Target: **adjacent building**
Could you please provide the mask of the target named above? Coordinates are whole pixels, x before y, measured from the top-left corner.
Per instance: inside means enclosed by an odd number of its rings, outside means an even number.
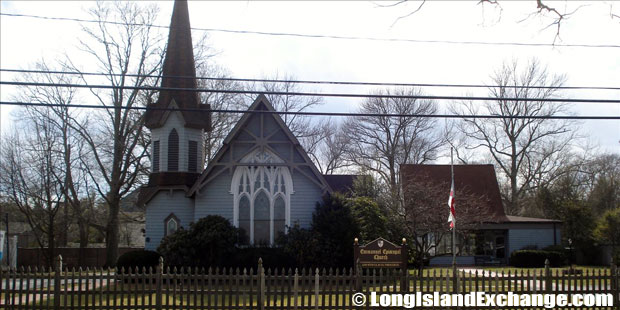
[[[453,165],[456,203],[457,233],[459,220],[459,206],[469,197],[480,197],[476,200],[480,205],[480,219],[473,218],[468,220],[480,221],[476,231],[465,236],[459,233],[457,240],[458,247],[457,256],[457,263],[464,265],[507,264],[510,254],[515,251],[526,248],[536,248],[541,249],[548,246],[561,244],[561,222],[556,220],[505,215],[498,183],[493,165]],[[442,192],[446,192],[446,200],[445,209],[441,209],[442,205],[438,211],[448,217],[448,209],[447,200],[451,185],[451,165],[419,165],[409,164],[401,166],[401,178],[404,190],[405,200],[413,198],[407,196],[412,194],[406,189],[408,184],[419,182],[427,182],[432,184]],[[432,250],[430,265],[448,265],[452,263],[452,254],[451,237],[446,237]]]

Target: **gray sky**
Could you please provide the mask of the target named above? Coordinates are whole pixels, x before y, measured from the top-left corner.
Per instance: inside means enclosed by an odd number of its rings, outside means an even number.
[[[552,72],[567,74],[569,86],[607,86],[620,87],[620,48],[536,47],[397,42],[303,38],[210,32],[210,43],[219,53],[214,60],[228,70],[234,78],[259,78],[276,74],[293,74],[297,79],[418,83],[441,83],[486,84],[490,74],[505,60],[538,57]],[[534,0],[521,1],[500,1],[501,8],[490,5],[476,5],[477,1],[428,1],[420,11],[395,23],[397,18],[417,8],[418,2],[386,8],[378,5],[391,2],[333,1],[197,1],[189,3],[191,27],[330,35],[429,40],[542,43],[553,43],[556,31],[554,27],[545,28],[552,20],[541,16],[527,17],[537,9]],[[74,52],[78,37],[82,35],[78,23],[3,16],[0,21],[0,67],[9,69],[26,68],[41,58],[52,60],[65,52],[70,55]],[[612,19],[610,13],[620,15],[620,4],[611,2],[549,2],[562,11],[580,10],[563,22],[557,44],[605,44],[620,45],[620,18]],[[0,2],[1,12],[89,19],[83,9],[93,4],[86,1],[4,1]],[[620,121],[584,121],[580,126],[585,134],[604,151],[620,152]],[[571,109],[578,115],[620,115],[620,104],[574,104]],[[346,112],[355,110],[359,99],[325,98],[325,104],[315,110]],[[619,99],[620,91],[576,90],[564,92],[565,97],[575,98]],[[428,88],[425,92],[431,95],[485,95],[484,90]],[[324,92],[370,92],[370,88],[359,87],[311,86],[306,89]],[[158,24],[169,25],[172,2],[155,2],[161,9]],[[2,130],[12,127],[11,107],[2,106]],[[0,96],[3,101],[11,101],[12,87],[1,86]],[[2,72],[1,80],[12,80],[15,75]],[[194,32],[194,40],[200,36],[200,32]]]

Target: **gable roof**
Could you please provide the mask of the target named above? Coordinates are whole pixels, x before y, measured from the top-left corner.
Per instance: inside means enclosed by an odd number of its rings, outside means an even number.
[[[503,208],[502,200],[495,172],[493,165],[454,165],[454,178],[457,206],[459,198],[458,192],[466,190],[469,194],[482,197],[486,197],[485,204],[486,208],[491,220],[495,222],[504,222],[508,221]],[[401,166],[401,175],[403,182],[412,182],[428,180],[440,186],[445,187],[446,202],[450,191],[451,177],[451,165],[433,165],[405,164]]]
[[[352,175],[335,175],[324,175],[323,176],[332,189],[334,191],[346,194],[353,190],[353,186],[354,180],[358,177],[362,177],[364,176]]]
[[[221,147],[198,179],[188,192],[188,196],[194,195],[208,180],[207,178],[214,169],[216,165],[218,165],[222,158],[230,149],[231,144],[241,131],[250,121],[253,115],[258,115],[262,114],[266,117],[272,117],[273,119],[301,157],[324,191],[331,193],[332,189],[324,177],[318,170],[305,151],[302,147],[299,141],[277,113],[245,113],[225,138]],[[248,109],[248,111],[258,111],[275,112],[274,108],[265,95],[260,94]],[[299,170],[300,173],[305,174],[305,172]],[[231,170],[232,166],[227,167]]]
[[[170,26],[167,49],[163,66],[161,88],[182,88],[197,89],[195,66],[187,0],[175,0]],[[198,93],[194,91],[160,90],[157,102],[148,105],[145,115],[145,125],[149,128],[155,128],[163,126],[169,114],[165,109],[171,107],[171,103],[175,102],[179,109],[198,109],[202,111],[180,111],[187,127],[209,129],[211,125],[210,114],[210,106],[206,104],[200,104]]]

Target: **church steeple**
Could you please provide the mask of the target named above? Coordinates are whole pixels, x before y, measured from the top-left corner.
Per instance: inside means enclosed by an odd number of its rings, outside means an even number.
[[[188,4],[186,0],[175,0],[171,21],[162,75],[161,88],[197,88],[195,65],[188,9]],[[193,91],[161,90],[157,102],[148,106],[159,109],[169,108],[173,100],[178,108],[197,109],[202,111],[181,111],[186,127],[210,130],[210,106],[205,104],[200,104],[198,93]],[[164,125],[170,113],[164,110],[148,109],[145,116],[145,125],[151,129],[160,127]]]

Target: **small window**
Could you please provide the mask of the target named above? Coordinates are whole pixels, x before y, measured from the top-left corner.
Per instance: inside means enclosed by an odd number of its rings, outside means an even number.
[[[198,145],[197,141],[189,141],[188,146],[188,171],[191,172],[197,172],[198,170]]]
[[[168,167],[167,171],[178,171],[179,159],[179,137],[176,129],[172,129],[169,135],[168,140]]]
[[[164,221],[165,234],[163,235],[166,236],[172,234],[178,230],[180,226],[180,221],[172,212]]]
[[[160,141],[154,141],[153,144],[153,152],[152,171],[155,172],[159,172],[160,152]]]

